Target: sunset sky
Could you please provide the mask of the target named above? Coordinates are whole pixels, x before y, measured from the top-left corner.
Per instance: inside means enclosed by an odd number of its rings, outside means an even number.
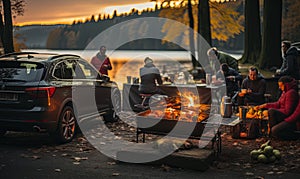
[[[133,8],[140,9],[144,9],[150,7],[154,7],[155,3],[148,0],[26,0],[25,12],[23,16],[17,16],[14,20],[15,25],[41,24],[71,23],[75,20],[84,20],[88,17],[95,15],[97,18],[99,14],[110,13],[116,9],[118,13],[127,12]]]

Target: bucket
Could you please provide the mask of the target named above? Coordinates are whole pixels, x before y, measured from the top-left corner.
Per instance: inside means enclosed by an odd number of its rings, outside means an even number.
[[[245,107],[239,107],[239,118],[242,119],[246,119],[247,108]]]

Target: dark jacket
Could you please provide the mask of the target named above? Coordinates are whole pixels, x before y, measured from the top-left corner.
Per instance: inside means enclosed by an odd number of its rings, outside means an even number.
[[[283,92],[277,102],[269,103],[266,104],[266,108],[271,108],[276,109],[287,116],[290,116],[294,111],[297,105],[299,97],[298,92],[297,81],[295,80],[291,81],[293,82],[287,83],[286,82],[285,87]]]
[[[288,75],[296,79],[300,79],[299,68],[298,62],[299,64],[300,62],[296,61],[298,60],[298,53],[297,48],[292,46],[287,51],[283,56],[282,58],[283,58],[282,66],[281,66],[279,74],[281,76]]]
[[[233,93],[236,92],[239,90],[238,82],[242,80],[242,76],[235,70],[233,68],[229,68],[228,71],[223,73],[221,70],[219,70],[216,76],[217,79],[220,79],[225,81],[226,83],[226,85],[227,95],[231,97],[235,94]],[[235,78],[234,80],[226,78],[226,77],[230,77],[228,76],[234,76]],[[225,77],[225,80],[224,79]]]
[[[245,96],[245,104],[248,103],[252,103],[258,105],[258,104],[262,104],[265,102],[264,95],[266,91],[266,82],[260,74],[259,74],[256,80],[250,80],[248,76],[243,80],[241,87],[243,89],[251,89],[252,91],[252,93],[247,93]]]
[[[234,69],[238,71],[238,61],[233,57],[229,55],[218,51],[218,55],[217,56],[220,63],[221,64],[225,63],[228,64],[229,67]]]
[[[147,63],[149,64],[145,64],[144,67],[140,68],[140,73],[141,83],[139,87],[139,91],[142,93],[147,93],[151,94],[158,93],[158,89],[156,85],[157,82],[160,86],[162,83],[162,81],[160,73],[158,68],[152,63]]]

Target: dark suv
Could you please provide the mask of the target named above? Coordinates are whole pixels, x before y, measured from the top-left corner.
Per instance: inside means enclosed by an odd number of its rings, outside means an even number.
[[[120,92],[115,82],[110,81],[109,77],[105,75],[101,75],[95,68],[82,58],[76,55],[65,55],[27,52],[22,52],[4,55],[0,57],[0,136],[4,135],[7,131],[46,131],[56,138],[58,142],[63,143],[71,141],[78,129],[77,118],[87,119],[96,117],[100,115],[103,116],[105,121],[113,121],[118,118],[117,113],[120,109]],[[86,95],[91,94],[94,98],[88,101],[95,101],[90,103],[81,102],[78,98],[84,99]],[[73,93],[77,91],[81,91],[81,93]],[[97,115],[93,109],[97,109]]]

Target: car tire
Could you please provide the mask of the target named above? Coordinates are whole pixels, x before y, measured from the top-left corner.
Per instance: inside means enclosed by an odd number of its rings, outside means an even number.
[[[0,129],[0,137],[4,136],[5,135],[7,131],[2,129]]]
[[[59,120],[57,129],[54,135],[55,135],[56,141],[59,143],[67,143],[73,140],[74,137],[76,133],[77,127],[75,114],[73,108],[70,106],[65,106],[62,111],[59,117]]]
[[[112,105],[111,103],[111,108],[108,112],[108,113],[103,116],[104,117],[104,121],[107,122],[117,122],[119,119],[119,114],[121,111],[121,95],[119,89],[116,88],[112,90],[111,97]]]

